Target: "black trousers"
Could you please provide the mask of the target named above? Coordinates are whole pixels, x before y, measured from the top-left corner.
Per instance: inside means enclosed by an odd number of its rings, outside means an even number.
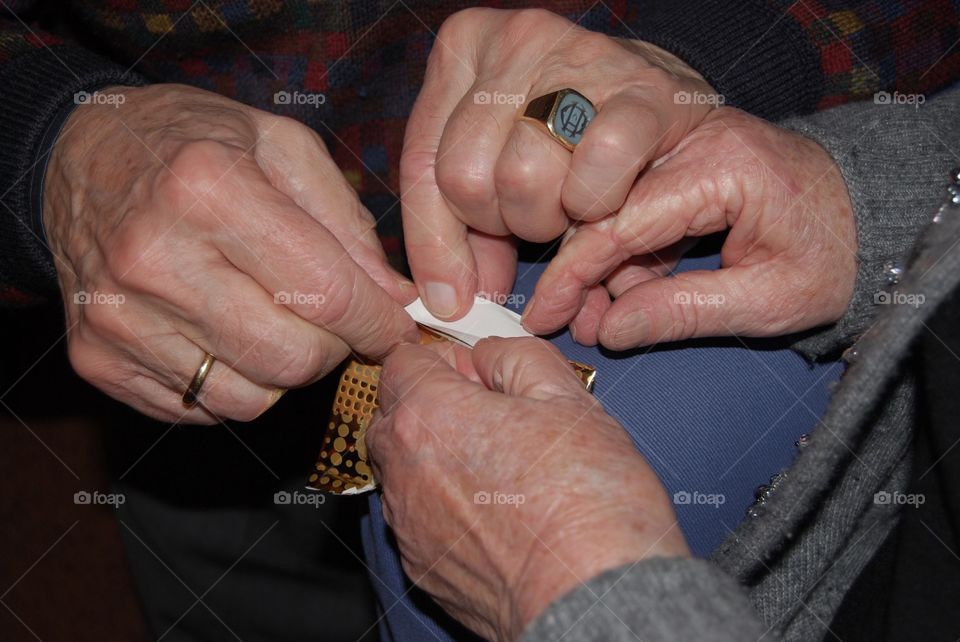
[[[258,422],[211,427],[161,425],[127,413],[110,429],[107,444],[114,491],[123,493],[125,501],[118,509],[121,533],[152,638],[174,641],[242,640],[246,641],[375,640],[375,609],[360,550],[358,520],[367,503],[361,498],[326,498],[324,502],[302,503],[308,495],[300,495],[319,448],[321,431],[331,399],[330,382],[290,393]],[[276,492],[291,493],[279,499],[294,498],[290,503],[276,503]]]

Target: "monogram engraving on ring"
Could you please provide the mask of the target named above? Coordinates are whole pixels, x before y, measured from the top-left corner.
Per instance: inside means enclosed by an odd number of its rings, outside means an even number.
[[[562,93],[554,110],[552,128],[555,135],[563,139],[567,144],[574,146],[579,143],[583,136],[586,128],[597,113],[590,101],[573,90],[567,90]]]
[[[589,117],[582,104],[578,103],[572,103],[563,107],[560,112],[560,116],[561,132],[569,137],[576,137],[581,136],[586,126],[589,121]]]

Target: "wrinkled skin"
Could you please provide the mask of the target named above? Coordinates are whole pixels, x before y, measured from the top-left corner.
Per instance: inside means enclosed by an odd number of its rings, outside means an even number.
[[[645,42],[618,39],[585,30],[560,16],[544,10],[501,10],[477,8],[455,13],[443,23],[430,55],[424,82],[408,123],[400,167],[403,220],[406,246],[413,275],[428,308],[439,318],[458,318],[469,310],[476,292],[491,294],[509,292],[516,270],[515,238],[541,242],[557,238],[576,220],[595,220],[619,209],[641,169],[672,148],[713,109],[710,100],[677,100],[677,96],[708,98],[713,93],[708,83],[681,60]],[[572,154],[535,124],[520,118],[527,101],[568,86],[581,92],[600,109]]]
[[[57,267],[66,310],[70,361],[79,374],[97,387],[149,415],[168,421],[212,423],[219,417],[250,420],[271,406],[285,388],[304,385],[331,371],[351,350],[378,358],[401,340],[417,338],[415,326],[401,306],[416,296],[414,285],[389,268],[375,234],[374,222],[334,164],[317,134],[298,122],[256,110],[215,94],[185,86],[158,85],[142,88],[115,88],[104,93],[123,93],[122,105],[88,104],[75,109],[55,147],[48,166],[44,196],[44,222]],[[180,397],[207,351],[218,357],[201,391],[199,408],[185,409]]]
[[[571,323],[575,338],[583,344],[600,344],[615,350],[686,338],[736,335],[770,337],[808,329],[838,320],[848,306],[855,285],[857,240],[852,206],[842,175],[829,154],[814,142],[733,108],[715,109],[668,157],[641,177],[616,215],[577,227],[545,270],[524,313],[524,326],[535,334],[548,333]],[[721,254],[721,269],[668,276],[683,245],[691,239],[729,229]],[[608,290],[602,297],[594,295],[600,283]],[[624,272],[624,262],[633,263],[633,271]]]
[[[380,409],[365,438],[383,492],[384,514],[396,536],[405,572],[453,616],[487,639],[512,640],[551,602],[602,571],[656,556],[689,556],[689,552],[664,489],[621,426],[602,409],[555,347],[538,339],[486,339],[472,351],[448,345],[401,346],[386,359],[380,382]],[[494,493],[517,498],[512,504],[499,503]],[[477,493],[488,493],[489,503],[478,502]]]

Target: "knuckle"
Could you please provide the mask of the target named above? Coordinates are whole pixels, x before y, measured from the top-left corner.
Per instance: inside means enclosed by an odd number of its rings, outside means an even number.
[[[634,60],[637,73],[642,79],[642,87],[652,89],[655,95],[673,104],[675,91],[680,87],[690,87],[695,90],[700,90],[700,85],[690,82],[685,83],[677,77],[675,73],[657,64],[653,64],[646,61]]]
[[[259,373],[256,378],[260,384],[286,388],[296,387],[312,382],[331,368],[346,354],[346,348],[333,337],[315,331],[303,332],[299,324],[283,322],[277,323],[271,318],[264,317],[251,320],[244,319],[231,329],[236,337],[229,342],[239,346],[254,344],[254,348],[247,351],[242,358],[245,363],[244,370]]]
[[[86,333],[93,333],[117,345],[130,345],[136,341],[136,336],[130,327],[122,319],[119,308],[110,305],[98,304],[84,305],[82,324]]]
[[[427,180],[436,163],[436,154],[433,148],[429,146],[425,147],[416,141],[405,141],[399,164],[399,182],[404,191],[411,187]],[[402,214],[409,214],[409,208],[402,208]]]
[[[460,206],[471,209],[492,205],[495,199],[493,171],[488,164],[474,161],[467,166],[462,163],[443,160],[436,166],[436,176],[437,184],[441,192],[454,203]]]
[[[87,340],[79,337],[68,342],[68,358],[75,372],[84,380],[98,387],[103,387],[114,383],[118,369],[114,360]]]
[[[167,164],[167,170],[159,173],[154,186],[154,193],[160,203],[169,204],[179,211],[195,211],[197,202],[216,197],[218,185],[225,170],[236,162],[239,150],[214,140],[198,140],[185,143],[179,147]]]
[[[542,32],[545,27],[557,25],[566,21],[555,13],[541,8],[526,8],[514,11],[505,24],[505,30],[511,41],[516,37],[534,35]]]
[[[131,220],[131,224],[118,229],[107,241],[108,247],[104,255],[104,262],[107,270],[118,286],[123,290],[148,291],[157,291],[169,282],[164,275],[169,276],[166,263],[170,255],[162,249],[162,243],[155,244],[155,236],[141,225]]]
[[[634,137],[631,132],[621,127],[605,126],[588,132],[578,147],[576,152],[581,154],[584,161],[590,166],[622,168],[636,164],[638,157],[638,152]]]
[[[347,321],[350,314],[355,310],[355,306],[366,298],[360,291],[360,274],[355,270],[345,270],[340,274],[329,273],[320,279],[320,285],[317,291],[323,304],[311,309],[311,320],[322,326],[338,326]]]
[[[608,36],[598,32],[587,30],[583,30],[578,33],[577,46],[576,48],[580,57],[589,60],[597,61],[606,59],[609,55],[613,46],[616,46],[613,40]]]
[[[302,136],[323,144],[322,138],[314,131],[296,119],[291,117],[271,114],[270,131],[285,140]]]
[[[269,141],[284,149],[299,150],[308,155],[330,156],[329,150],[324,140],[317,132],[294,118],[276,115],[271,115],[268,132],[263,138],[264,141]],[[258,145],[255,154],[259,154],[262,147]]]
[[[669,311],[667,322],[669,327],[653,329],[655,335],[664,335],[666,340],[672,340],[689,337],[695,337],[701,324],[701,306],[694,304],[681,305],[675,304],[671,298],[664,307]]]
[[[392,411],[393,419],[390,434],[391,448],[398,448],[402,451],[415,452],[424,446],[425,437],[422,422],[417,412],[411,408],[408,400],[398,406]]]
[[[442,24],[438,32],[437,36],[440,41],[448,46],[458,45],[475,30],[476,26],[489,14],[489,10],[477,7],[470,7],[451,14]],[[447,46],[433,47],[431,55],[446,55]]]
[[[336,361],[332,359],[335,349],[320,342],[299,340],[294,337],[288,337],[278,348],[278,352],[272,352],[269,358],[273,366],[274,373],[272,377],[271,383],[283,388],[291,388],[301,386],[313,381],[327,372]]]
[[[551,84],[561,83],[572,74],[595,74],[599,64],[608,66],[611,58],[621,65],[624,58],[620,50],[614,50],[618,45],[608,36],[576,26],[571,27],[562,17],[555,16],[566,23],[559,29],[553,30],[553,40],[560,34],[568,40],[563,46],[551,47],[550,52],[545,60],[544,71],[541,81]],[[541,28],[540,31],[549,32]]]
[[[501,158],[494,171],[494,177],[498,192],[502,194],[510,194],[527,193],[535,189],[543,166],[535,161],[535,154],[531,154],[526,148],[530,141],[513,141],[511,151]]]

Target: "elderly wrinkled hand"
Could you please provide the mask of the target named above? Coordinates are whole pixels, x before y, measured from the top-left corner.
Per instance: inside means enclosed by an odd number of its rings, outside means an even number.
[[[673,55],[644,42],[618,39],[585,30],[557,14],[542,10],[507,11],[481,8],[454,13],[443,25],[432,48],[422,88],[408,122],[400,166],[403,224],[411,271],[429,310],[439,318],[457,318],[469,311],[475,293],[499,294],[509,292],[517,268],[513,236],[540,243],[560,236],[573,220],[594,220],[619,209],[641,169],[678,143],[712,109],[712,88],[699,74]],[[529,101],[564,88],[574,88],[600,109],[572,153],[552,138],[539,125],[519,118]]]
[[[540,335],[570,324],[577,341],[618,350],[665,341],[725,335],[776,336],[819,326],[840,319],[852,296],[857,272],[857,239],[852,206],[843,177],[830,155],[818,143],[726,106],[714,111],[661,163],[640,177],[619,212],[601,221],[584,224],[571,233],[538,282],[524,315],[525,328]],[[721,269],[668,274],[676,262],[677,249],[693,238],[729,230],[721,251]],[[593,295],[599,284],[608,290],[602,297]]]
[[[488,639],[513,640],[554,599],[602,571],[653,556],[690,555],[664,489],[620,425],[601,408],[556,348],[538,339],[486,339],[471,351],[450,345],[400,346],[386,360],[380,381],[380,409],[365,438],[383,492],[384,516],[396,535],[404,569],[413,580],[463,623]]]
[[[403,339],[416,339],[415,324],[400,306],[415,297],[415,287],[388,266],[371,217],[330,158],[319,136],[298,122],[259,111],[210,92],[178,85],[104,90],[125,96],[120,106],[85,104],[72,113],[52,153],[46,176],[43,212],[48,240],[55,256],[67,317],[69,355],[76,372],[99,388],[149,415],[171,421],[210,423],[221,417],[249,420],[271,407],[282,389],[309,383],[331,370],[352,350],[377,358]],[[206,351],[217,358],[199,395],[200,407],[185,408],[180,399]]]

